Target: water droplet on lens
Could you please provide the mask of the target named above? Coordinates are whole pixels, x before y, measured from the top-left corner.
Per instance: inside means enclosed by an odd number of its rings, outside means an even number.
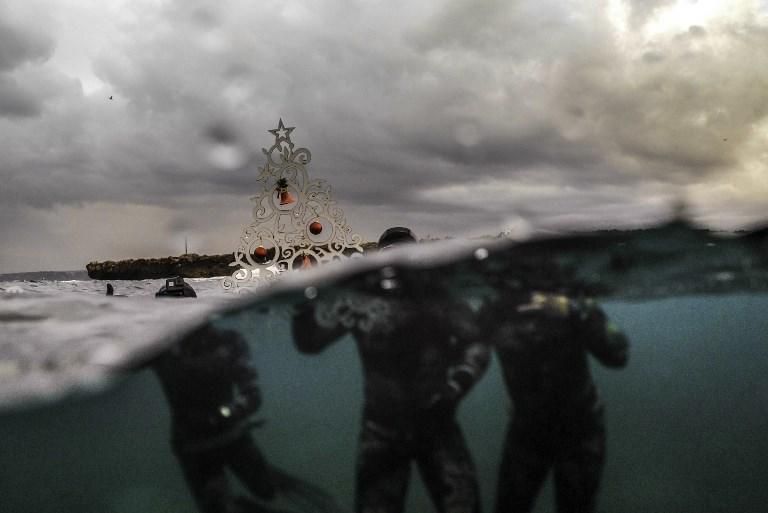
[[[314,287],[311,286],[306,288],[305,287],[304,294],[307,299],[314,299],[317,297],[318,293],[317,289]]]
[[[208,159],[211,164],[216,167],[223,170],[232,170],[240,167],[246,162],[246,153],[236,145],[227,143],[217,143],[212,145],[208,153]]]
[[[231,170],[242,166],[247,161],[247,152],[240,146],[236,129],[232,126],[224,122],[216,122],[205,128],[203,135],[209,142],[207,158],[212,165],[223,170]]]
[[[15,376],[19,374],[21,370],[18,363],[12,360],[0,360],[0,379],[6,379]]]
[[[380,284],[382,289],[387,290],[389,290],[394,289],[398,287],[398,284],[396,280],[390,279],[383,279]]]
[[[475,250],[474,255],[477,260],[482,260],[486,259],[489,255],[488,249],[484,248],[479,248]]]

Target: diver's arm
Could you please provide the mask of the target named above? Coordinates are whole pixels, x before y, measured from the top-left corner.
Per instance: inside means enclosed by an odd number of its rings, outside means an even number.
[[[341,323],[322,325],[317,321],[318,313],[316,308],[327,308],[322,304],[317,307],[311,304],[306,304],[299,307],[293,318],[292,323],[293,340],[296,347],[300,352],[312,354],[319,353],[348,331]]]
[[[258,382],[258,373],[250,361],[250,353],[247,341],[242,338],[238,333],[233,332],[234,343],[231,375],[233,382],[239,393],[232,405],[232,412],[233,416],[247,416],[257,411],[260,407],[262,403],[262,398]]]
[[[431,398],[426,409],[434,414],[448,413],[454,411],[462,399],[482,377],[490,359],[490,350],[488,344],[474,343],[469,345],[464,353],[462,362],[449,368],[447,373],[446,380],[438,390]]]
[[[593,299],[583,299],[581,300],[570,300],[570,318],[586,348],[605,366],[619,368],[623,367],[627,364],[629,353],[629,343],[627,337],[614,323],[607,319],[606,315]]]
[[[480,380],[489,365],[491,354],[490,338],[486,330],[481,327],[481,320],[485,318],[483,312],[477,317],[468,306],[462,304],[454,314],[453,318],[456,325],[456,331],[463,346],[457,364],[451,367],[449,371],[449,382],[458,385],[462,398]]]
[[[458,394],[458,398],[464,397],[481,378],[487,369],[490,359],[490,348],[488,344],[479,341],[475,341],[468,344],[462,353],[461,359],[459,363],[451,367],[448,372],[448,385],[456,390]]]
[[[450,406],[458,403],[472,388],[481,378],[489,364],[491,352],[490,345],[482,340],[480,329],[470,309],[461,309],[447,314],[451,316],[453,332],[452,336],[458,339],[459,352],[454,364],[448,368],[444,389],[432,398],[432,407]]]

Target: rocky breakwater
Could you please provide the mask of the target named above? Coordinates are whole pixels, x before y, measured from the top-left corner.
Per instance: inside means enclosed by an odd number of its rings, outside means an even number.
[[[218,255],[200,255],[192,253],[174,257],[156,258],[144,258],[115,261],[93,262],[88,263],[86,267],[89,278],[103,280],[128,280],[161,279],[173,276],[182,276],[186,278],[201,278],[231,275],[235,267],[228,265],[234,261],[233,253]]]
[[[200,255],[192,253],[176,257],[154,258],[149,259],[143,258],[117,261],[91,262],[85,266],[90,279],[105,280],[127,280],[160,279],[176,276],[181,276],[187,278],[201,278],[230,276],[239,266],[230,266],[235,260],[233,253],[216,255]],[[377,249],[376,243],[366,242],[361,245],[364,254]],[[343,253],[348,256],[352,255],[356,251],[348,248]],[[271,258],[275,250],[271,250],[265,258]],[[294,247],[294,252],[300,252],[302,248]]]

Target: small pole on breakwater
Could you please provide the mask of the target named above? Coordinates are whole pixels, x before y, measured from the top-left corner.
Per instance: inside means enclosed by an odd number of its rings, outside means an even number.
[[[187,237],[185,237],[185,253],[183,254],[187,255],[188,254],[188,250]]]

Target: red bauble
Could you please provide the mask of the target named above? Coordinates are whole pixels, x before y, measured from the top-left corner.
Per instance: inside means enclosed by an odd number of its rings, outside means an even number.
[[[255,248],[254,254],[259,258],[263,258],[267,256],[267,250],[266,248],[262,246],[257,246],[259,247]]]
[[[309,230],[311,234],[317,235],[321,233],[323,229],[323,225],[319,222],[317,221],[313,221],[309,226]]]

